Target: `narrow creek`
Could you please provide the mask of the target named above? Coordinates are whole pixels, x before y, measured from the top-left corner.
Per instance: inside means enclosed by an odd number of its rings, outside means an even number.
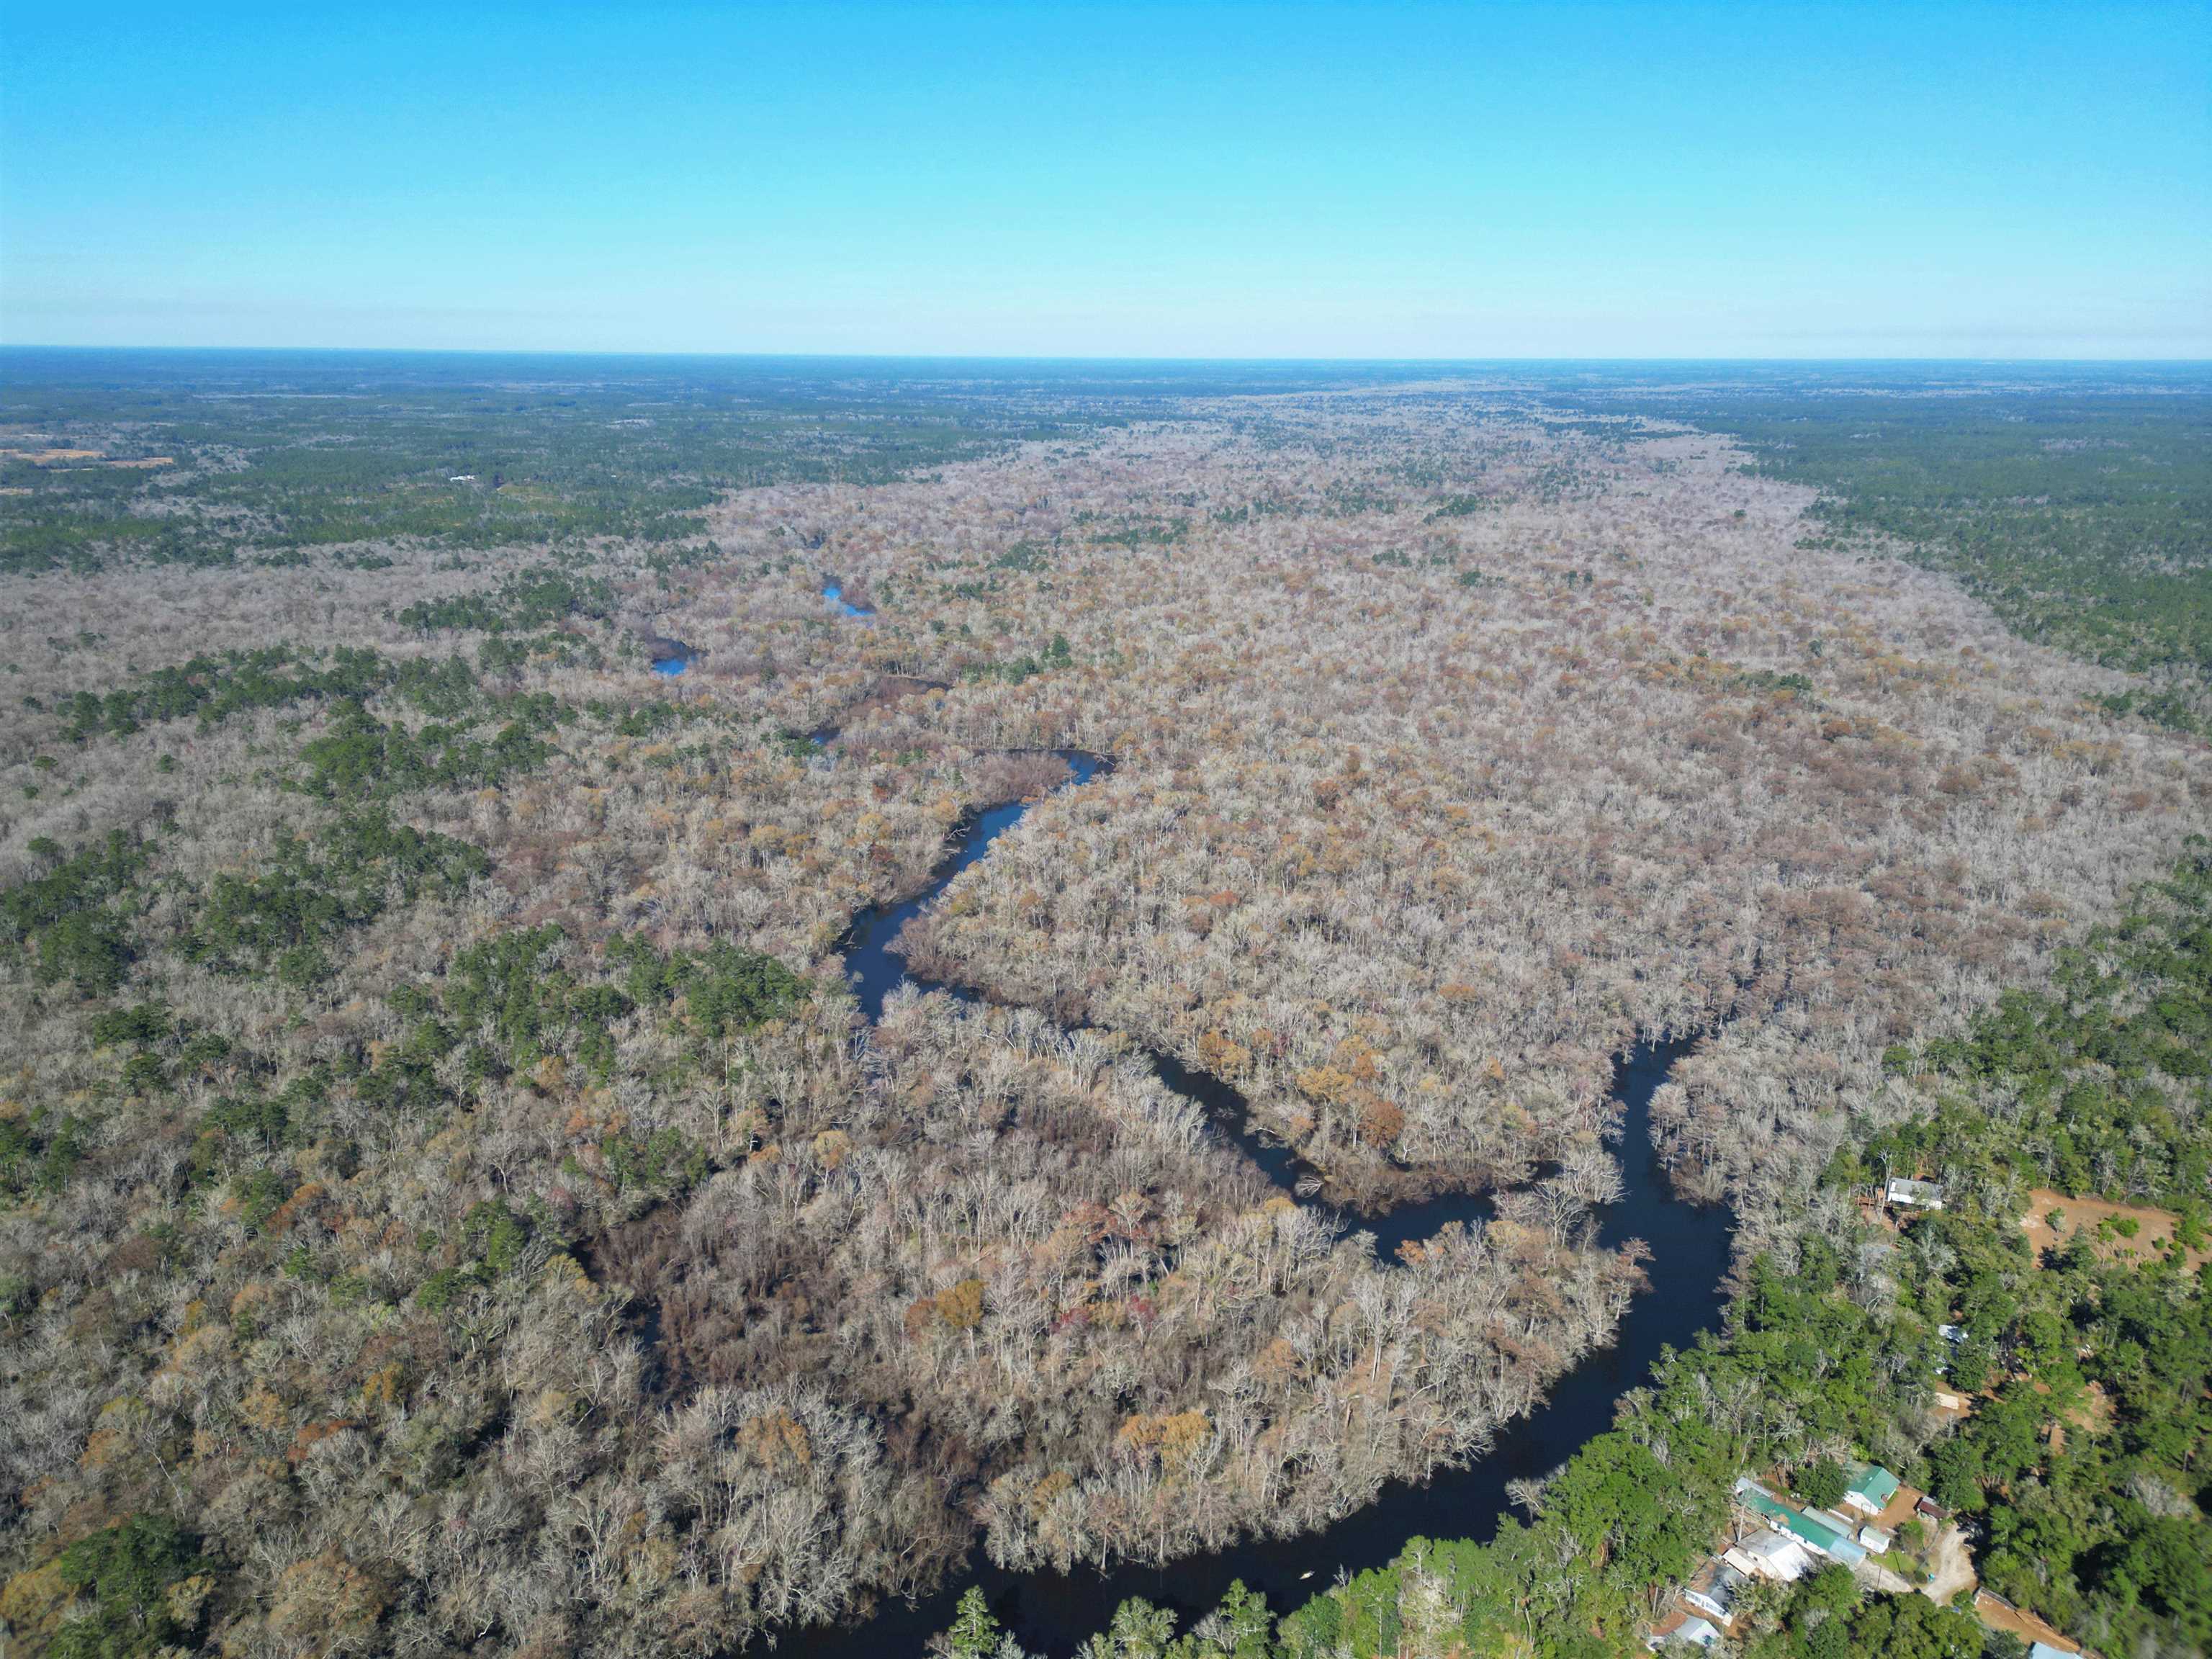
[[[1373,1503],[1323,1529],[1292,1537],[1255,1539],[1160,1565],[1126,1562],[1097,1571],[1009,1573],[991,1564],[979,1545],[938,1593],[917,1602],[890,1601],[858,1623],[783,1632],[775,1650],[812,1659],[881,1659],[921,1652],[929,1636],[950,1626],[959,1594],[970,1583],[981,1586],[1002,1624],[1030,1650],[1063,1656],[1109,1623],[1121,1601],[1136,1595],[1191,1618],[1213,1607],[1233,1579],[1264,1593],[1279,1615],[1346,1574],[1384,1565],[1414,1536],[1488,1539],[1507,1504],[1507,1482],[1550,1472],[1590,1437],[1610,1429],[1619,1395],[1641,1382],[1664,1348],[1681,1348],[1721,1321],[1731,1220],[1727,1212],[1674,1199],[1650,1140],[1650,1100],[1692,1039],[1640,1042],[1617,1060],[1612,1096],[1624,1108],[1623,1197],[1595,1212],[1599,1241],[1608,1249],[1634,1239],[1648,1245],[1650,1290],[1636,1297],[1610,1346],[1593,1352],[1557,1382],[1535,1413],[1499,1429],[1489,1455],[1466,1468],[1441,1470],[1425,1481],[1389,1483]],[[1024,815],[1030,802],[1014,802],[975,813],[956,830],[955,845],[924,891],[899,905],[872,908],[857,917],[844,942],[846,969],[871,1026],[902,982],[975,1001],[974,992],[908,975],[895,947],[900,931]],[[1230,1085],[1157,1052],[1149,1055],[1166,1085],[1195,1100],[1276,1187],[1304,1201],[1315,1185],[1311,1166],[1255,1130],[1246,1100]],[[1492,1206],[1485,1196],[1453,1193],[1388,1212],[1337,1211],[1350,1231],[1371,1234],[1378,1257],[1389,1261],[1401,1242],[1430,1237],[1448,1221],[1486,1221]],[[1063,789],[1082,787],[1111,763],[1079,750],[1054,750],[1072,769]]]
[[[822,588],[823,598],[840,614],[849,618],[866,618],[875,615],[872,605],[850,602],[844,598],[842,584],[830,580]]]

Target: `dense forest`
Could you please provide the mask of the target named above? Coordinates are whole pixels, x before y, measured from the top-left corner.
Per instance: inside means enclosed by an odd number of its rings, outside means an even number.
[[[1828,472],[1793,473],[1758,434],[1499,376],[1393,387],[1381,373],[899,371],[870,366],[10,361],[0,586],[0,1620],[26,1650],[72,1653],[731,1652],[939,1585],[975,1547],[1020,1570],[1163,1557],[1325,1522],[1483,1446],[1614,1328],[1641,1281],[1638,1250],[1599,1249],[1588,1217],[1618,1188],[1611,1060],[1638,1035],[1706,1033],[1655,1109],[1677,1184],[1737,1217],[1736,1297],[1725,1334],[1674,1362],[1491,1543],[1438,1543],[1295,1613],[1237,1600],[1197,1632],[1135,1607],[1100,1652],[1618,1651],[1716,1526],[1717,1495],[1747,1462],[1795,1473],[1857,1449],[1892,1458],[1986,1528],[1988,1581],[2115,1651],[2201,1645],[2202,1323],[2190,1254],[2204,1220],[2202,835],[2212,775],[2172,659],[2027,625]],[[907,960],[976,998],[899,990],[872,1023],[845,975],[853,918],[918,892],[972,814],[1018,799],[1030,808],[903,936]],[[2180,1219],[2156,1260],[2069,1238],[2037,1257],[2016,1200],[2032,1186],[2156,1206]],[[1868,1648],[1860,1623],[1935,1618],[1826,1582],[1773,1612],[1772,1653]],[[1149,1056],[1231,1083],[1320,1191],[1284,1194]],[[1465,1189],[1498,1193],[1493,1218],[1381,1257],[1340,1214]],[[1941,1173],[1972,1200],[1888,1237],[1850,1200],[1875,1173]],[[2187,540],[2186,435],[2140,412],[2142,519]],[[1965,1325],[1992,1402],[1954,1431],[1926,1417],[1936,1323]],[[2107,568],[2091,535],[2039,575]],[[956,1651],[1006,1640],[971,1603]],[[1111,758],[1079,788],[1046,750]],[[2084,1398],[2103,1430],[2048,1440]]]
[[[1681,1582],[1728,1532],[1730,1486],[1745,1468],[1778,1470],[1786,1486],[1830,1504],[1853,1455],[1870,1451],[1973,1528],[1982,1583],[2106,1653],[2189,1654],[2212,1644],[2212,1563],[2201,1505],[2212,1421],[2212,1219],[2204,1181],[2212,1139],[2200,1107],[2212,1024],[2212,847],[2199,842],[2168,878],[2145,884],[2125,915],[2068,951],[2051,991],[2010,993],[1958,1032],[1897,1047],[1888,1069],[1918,1105],[1912,1116],[1855,1138],[1823,1173],[1796,1238],[1749,1261],[1725,1332],[1674,1358],[1623,1401],[1614,1426],[1524,1494],[1527,1518],[1505,1517],[1486,1541],[1414,1540],[1390,1568],[1361,1576],[1276,1620],[1241,1591],[1188,1632],[1161,1610],[1133,1603],[1090,1645],[1084,1659],[1287,1659],[1427,1654],[1594,1656],[1629,1650],[1659,1591]],[[1870,1594],[1832,1563],[1793,1586],[1762,1586],[1736,1649],[1752,1659],[1969,1659],[2025,1652],[1967,1611],[1922,1595]],[[1940,1177],[1951,1203],[1899,1231],[1851,1200],[1899,1170]],[[967,1656],[1013,1653],[977,1601],[945,1645]],[[2154,1237],[2142,1230],[2134,1205],[2168,1206],[2177,1223]],[[2087,1217],[2060,1197],[2119,1199],[2130,1208]],[[1975,1404],[1962,1419],[1940,1409],[1942,1392],[1964,1389]],[[1936,1523],[1912,1521],[1902,1542],[1916,1556]],[[2100,1159],[2105,1145],[2142,1148],[2147,1161]]]

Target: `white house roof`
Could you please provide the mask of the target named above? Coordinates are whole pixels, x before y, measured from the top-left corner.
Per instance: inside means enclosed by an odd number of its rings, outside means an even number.
[[[1810,1571],[1814,1560],[1809,1552],[1798,1540],[1771,1530],[1760,1530],[1729,1553],[1741,1556],[1741,1562],[1730,1562],[1753,1574],[1790,1583]]]

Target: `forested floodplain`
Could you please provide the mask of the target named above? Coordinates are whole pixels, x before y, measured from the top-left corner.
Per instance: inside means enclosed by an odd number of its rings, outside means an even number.
[[[1622,1191],[1614,1059],[1640,1040],[1705,1033],[1650,1108],[1675,1191],[1733,1213],[1740,1324],[1849,1279],[1852,1182],[1987,1155],[2073,1195],[2203,1203],[2201,1031],[2178,1012],[2141,1083],[2116,1045],[2136,993],[2085,976],[2147,939],[2142,896],[2205,830],[2212,756],[2166,703],[2181,670],[2021,624],[1878,523],[1834,534],[1836,507],[1749,441],[1522,377],[1358,373],[309,359],[56,362],[8,360],[6,574],[0,590],[0,1471],[10,1637],[59,1653],[729,1652],[939,1587],[978,1543],[1001,1569],[1082,1569],[1313,1530],[1485,1447],[1620,1324],[1645,1252],[1593,1224]],[[1623,1583],[1452,1603],[1470,1644],[1561,1608],[1607,1644],[1674,1561],[1657,1550]],[[853,984],[854,920],[930,890],[954,835],[1013,802],[1028,803],[896,939],[921,985]],[[1487,1215],[1378,1253],[1352,1220],[1461,1193],[1495,1194]],[[1175,1079],[1218,1079],[1307,1181],[1286,1193]],[[1911,1308],[1970,1290],[1975,1238],[1915,1237]],[[1300,1652],[1392,1650],[1358,1612],[1301,1614]],[[2005,1486],[2012,1450],[1947,1453],[1954,1502]],[[2202,1522],[2169,1447],[2147,1513]],[[2082,1534],[2081,1559],[2171,1544],[2131,1522]],[[1998,1139],[1924,1130],[1944,1091]],[[2077,1261],[2053,1309],[2121,1298]],[[1740,1446],[1781,1460],[1829,1446],[1768,1426]],[[2055,1618],[2102,1606],[2094,1586],[2041,1594]],[[1072,788],[1062,750],[1111,761]],[[1821,1431],[1879,1437],[1856,1407]]]
[[[1890,547],[1960,577],[2019,633],[2151,676],[2149,684],[2118,694],[2126,708],[2202,732],[2212,645],[2212,403],[2200,378],[2148,368],[2115,371],[2050,365],[1978,384],[1969,374],[1848,374],[1753,384],[1613,384],[1583,392],[1591,406],[1682,420],[1738,438],[1761,473],[1814,487],[1813,533],[1847,544]]]

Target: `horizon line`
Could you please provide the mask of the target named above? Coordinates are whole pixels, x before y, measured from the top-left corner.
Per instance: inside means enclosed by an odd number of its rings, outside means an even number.
[[[2032,356],[1869,355],[1866,356],[1711,355],[1634,356],[1514,355],[1462,356],[1245,356],[787,350],[504,346],[98,343],[0,341],[0,355],[33,352],[270,355],[289,354],[464,357],[524,356],[775,362],[1143,365],[1165,364],[1321,366],[1598,365],[1932,365],[2018,367],[2098,366],[2212,368],[2212,354],[2191,356]]]

